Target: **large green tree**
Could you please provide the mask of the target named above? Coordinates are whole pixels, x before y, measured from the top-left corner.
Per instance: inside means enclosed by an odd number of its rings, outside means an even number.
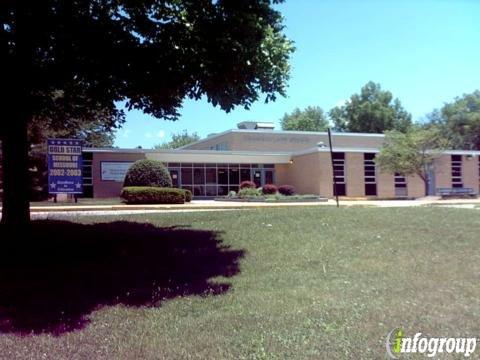
[[[24,0],[3,0],[0,4],[0,51],[3,64],[1,68],[2,90],[2,119],[0,126],[3,153],[4,193],[2,222],[13,226],[29,222],[29,209],[26,189],[28,185],[27,164],[27,125],[40,119],[47,119],[51,124],[62,123],[65,127],[74,126],[101,111],[108,114],[105,121],[117,122],[123,120],[123,112],[116,107],[116,102],[125,101],[127,109],[139,109],[158,118],[176,119],[184,97],[198,99],[205,97],[211,103],[227,111],[236,106],[248,107],[262,95],[266,101],[274,100],[278,94],[284,95],[289,71],[288,57],[293,50],[291,42],[284,36],[281,14],[272,6],[281,0],[246,0],[242,1],[222,0],[138,0],[134,1],[120,0]]]
[[[426,129],[422,129],[416,126],[403,133],[397,130],[387,131],[384,144],[377,155],[375,161],[379,168],[386,172],[393,173],[398,173],[404,176],[417,175],[423,180],[425,187],[425,194],[428,194],[428,176],[430,168],[435,160],[448,145],[448,141],[444,137],[440,129],[433,127]]]
[[[424,125],[427,127],[433,125],[440,128],[445,137],[448,139],[452,147],[459,149],[473,149],[480,150],[480,91],[477,90],[470,94],[464,94],[463,96],[455,98],[454,102],[447,103],[439,110],[434,110],[428,117],[428,122]]]
[[[186,129],[181,133],[173,134],[172,136],[172,140],[167,142],[162,143],[154,146],[154,149],[176,149],[189,144],[197,141],[200,140],[200,137],[196,132],[189,134],[187,130]]]
[[[353,94],[347,102],[342,106],[334,107],[329,113],[329,117],[333,122],[337,131],[376,133],[382,133],[388,130],[397,130],[403,132],[407,131],[412,124],[411,116],[402,106],[400,102],[397,98],[394,99],[392,93],[389,91],[382,90],[380,84],[372,82],[368,82],[361,90],[359,94]]]
[[[326,118],[322,109],[319,107],[310,106],[301,111],[299,108],[294,109],[292,113],[284,115],[280,121],[283,130],[310,131],[325,131],[329,126],[328,120]]]

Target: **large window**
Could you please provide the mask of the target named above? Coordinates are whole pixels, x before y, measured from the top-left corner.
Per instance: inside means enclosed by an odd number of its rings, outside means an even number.
[[[460,155],[451,155],[451,171],[452,187],[455,188],[462,188],[463,186],[462,173],[462,156]]]
[[[334,152],[332,158],[333,158],[334,174],[334,180],[333,191],[334,195],[343,196],[347,195],[346,194],[345,169],[345,153],[341,152]],[[334,186],[336,182],[336,187]]]
[[[374,162],[375,157],[375,153],[364,153],[364,172],[365,194],[367,196],[376,196],[377,194],[376,176],[375,161]]]
[[[193,195],[199,197],[214,197],[227,195],[229,191],[238,191],[241,181],[255,181],[259,187],[266,183],[272,183],[274,180],[274,164],[248,164],[196,163],[168,163],[167,166],[172,177],[173,186],[183,188],[192,191]]]

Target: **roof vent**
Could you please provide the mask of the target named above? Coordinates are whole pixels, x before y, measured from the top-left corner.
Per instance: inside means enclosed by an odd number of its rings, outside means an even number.
[[[275,126],[273,122],[259,122],[249,121],[245,121],[237,124],[238,129],[257,130],[273,130]]]

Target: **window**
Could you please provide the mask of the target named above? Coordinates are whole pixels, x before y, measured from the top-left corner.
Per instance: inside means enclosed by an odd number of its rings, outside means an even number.
[[[377,194],[376,176],[375,163],[374,158],[375,160],[375,153],[364,153],[364,172],[365,194],[367,196],[376,196]]]
[[[334,195],[343,196],[347,195],[346,194],[345,171],[345,153],[341,152],[334,152],[332,155],[333,161],[334,173],[333,178],[334,176],[334,184],[333,191]],[[334,186],[336,181],[336,187]]]
[[[395,191],[395,196],[400,197],[405,197],[408,195],[407,188],[406,178],[400,174],[399,173],[395,173],[394,179]]]
[[[462,174],[462,156],[460,155],[451,155],[451,171],[452,187],[455,188],[461,188],[463,187]]]
[[[255,179],[258,186],[261,186],[263,177],[267,181],[273,182],[275,174],[274,164],[266,170],[264,164],[236,164],[198,163],[168,163],[168,169],[172,177],[172,181],[174,186],[192,191],[193,195],[197,197],[205,196],[210,197],[222,196],[227,195],[229,191],[234,191],[238,192],[240,181]]]

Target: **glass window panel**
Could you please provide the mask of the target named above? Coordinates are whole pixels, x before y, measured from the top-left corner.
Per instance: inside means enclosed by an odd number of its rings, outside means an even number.
[[[168,163],[168,167],[180,167],[180,163]]]
[[[251,170],[249,169],[241,169],[240,172],[240,181],[250,181],[251,179]]]
[[[203,163],[195,163],[192,165],[196,168],[204,168],[205,166],[205,164]]]
[[[205,195],[208,196],[217,196],[217,186],[206,186],[205,189]]]
[[[190,168],[182,168],[181,171],[181,180],[182,184],[187,185],[188,185],[192,184],[192,180],[193,170]]]
[[[215,168],[207,168],[206,171],[206,184],[217,184],[217,172]]]
[[[273,171],[265,171],[265,184],[273,184],[274,182],[274,175]]]
[[[239,190],[239,186],[229,186],[229,192],[232,191],[238,192]]]
[[[208,168],[216,168],[216,165],[218,164],[214,163],[208,163],[204,165]]]
[[[346,194],[346,188],[345,184],[338,184],[337,182],[337,186],[334,185],[333,188],[334,195],[343,196],[347,195]]]
[[[218,175],[218,183],[221,184],[228,184],[228,170],[226,169],[218,169],[217,173]]]
[[[239,168],[239,164],[229,164],[229,168],[232,169],[238,169]]]
[[[239,184],[239,170],[237,169],[230,169],[229,172],[229,184]]]
[[[194,171],[194,184],[198,184],[202,185],[205,184],[205,170],[202,168],[195,168]]]
[[[265,164],[264,163],[263,168],[273,168],[276,166],[273,164]]]
[[[224,185],[220,185],[219,187],[218,185],[218,196],[223,196],[228,194],[228,186]]]
[[[376,184],[365,184],[365,195],[368,196],[376,196],[377,194],[377,189]]]
[[[250,168],[250,164],[240,164],[240,167],[243,168]]]
[[[186,167],[184,168],[192,167],[192,163],[181,163],[181,167]]]
[[[205,188],[204,186],[196,185],[193,188],[193,195],[196,196],[205,196]]]

